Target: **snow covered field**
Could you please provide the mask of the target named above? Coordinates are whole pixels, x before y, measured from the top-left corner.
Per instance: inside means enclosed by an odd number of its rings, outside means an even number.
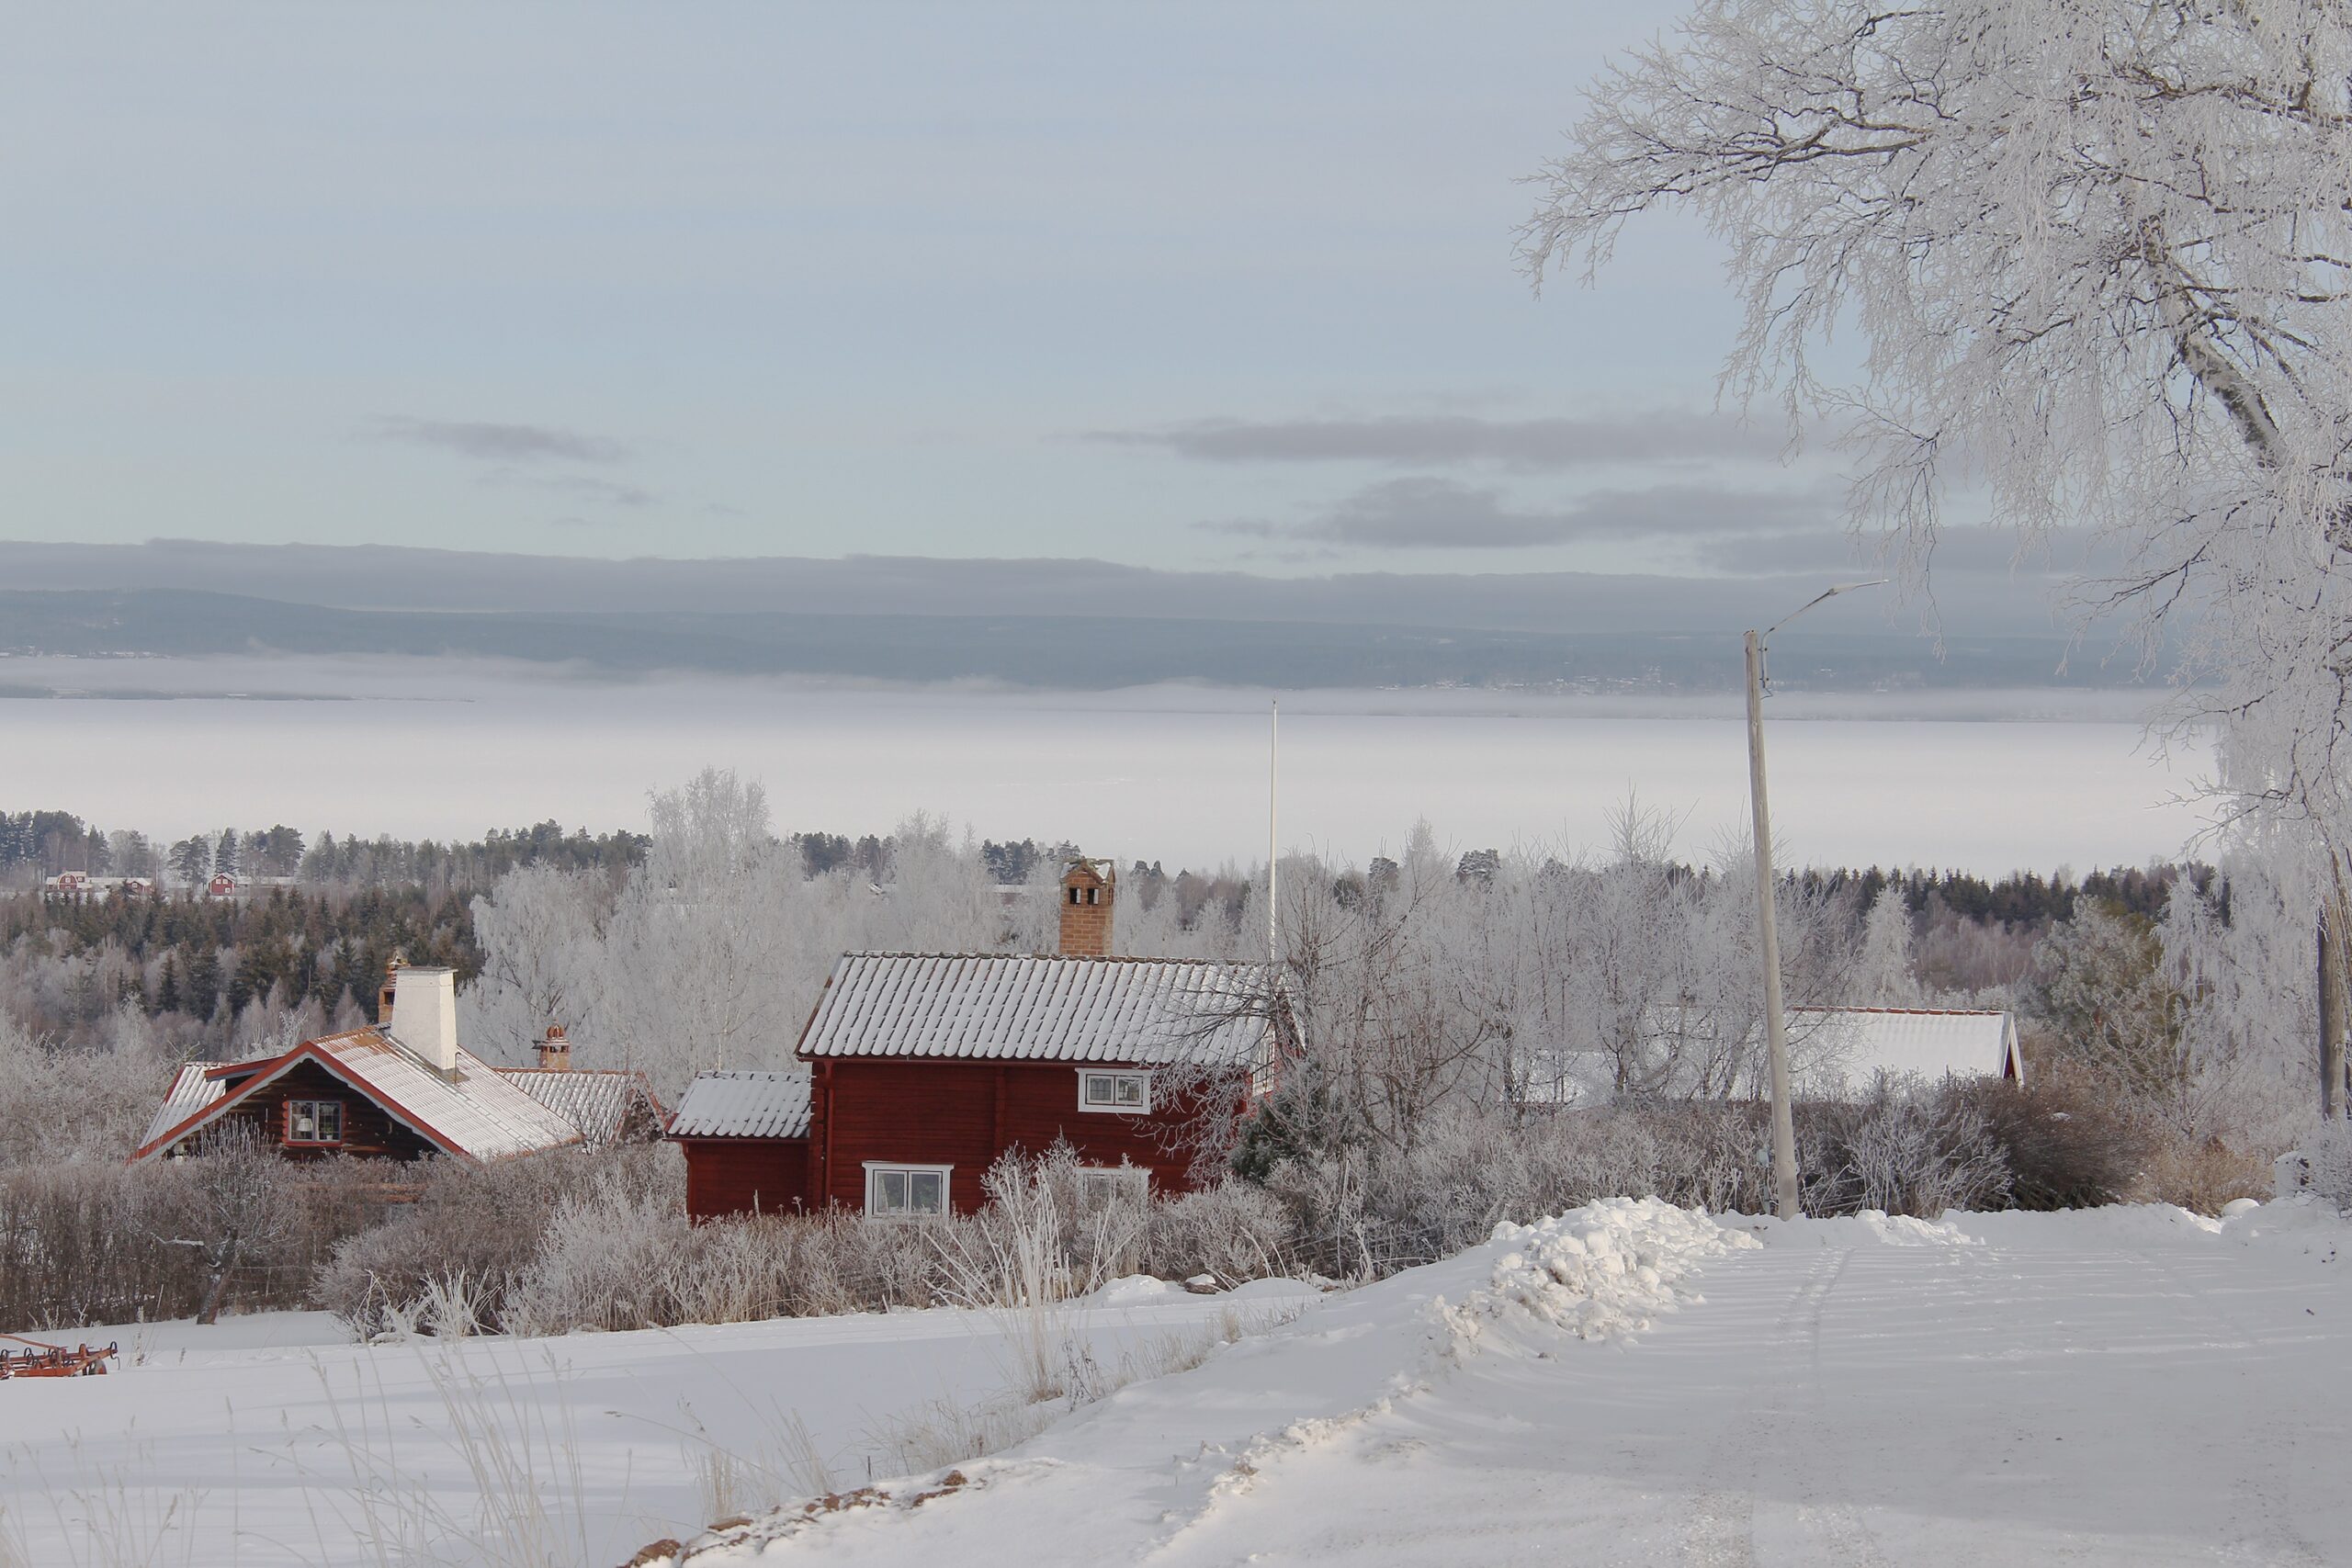
[[[1709,1257],[1686,1223],[1648,1215],[1552,1260],[1593,1274],[1634,1302],[1575,1310],[1576,1291],[1533,1288],[1524,1242],[1505,1242],[1354,1293],[1183,1376],[1129,1389],[1007,1458],[964,1468],[967,1484],[910,1508],[901,1499],[752,1529],[694,1558],[697,1567],[746,1561],[1038,1568],[1107,1562],[1443,1564],[1532,1562],[1738,1564],[2329,1563],[2346,1560],[2352,1509],[2341,1475],[2352,1352],[2351,1227],[2310,1213],[2263,1212],[2222,1226],[2168,1210],[1904,1221],[1757,1222],[1765,1245]],[[1638,1334],[1639,1302],[1683,1294],[1694,1281],[1705,1296]],[[1502,1302],[1529,1298],[1598,1338],[1588,1343]]]
[[[275,1314],[227,1319],[211,1330],[183,1323],[47,1334],[49,1340],[119,1339],[123,1364],[107,1378],[0,1382],[0,1565],[372,1563],[420,1562],[618,1563],[644,1542],[808,1492],[820,1465],[839,1486],[899,1469],[892,1437],[951,1406],[996,1402],[1021,1375],[1030,1323],[1023,1317],[943,1310],[617,1334],[360,1347],[324,1314]],[[1058,1358],[1088,1357],[1108,1371],[1225,1332],[1228,1314],[1244,1328],[1275,1324],[1318,1297],[1306,1286],[1265,1282],[1205,1298],[1155,1282],[1127,1281],[1053,1314],[1048,1349]],[[485,1492],[495,1498],[489,1519],[476,1516]],[[506,1549],[481,1549],[503,1530]]]
[[[2352,1225],[2309,1205],[2268,1205],[2216,1224],[2168,1209],[1724,1224],[1652,1202],[1600,1204],[1356,1292],[1309,1300],[1295,1287],[1251,1287],[1239,1305],[1299,1317],[1216,1353],[1196,1370],[1127,1386],[1001,1457],[894,1480],[879,1432],[935,1400],[985,1400],[1013,1381],[1020,1349],[1001,1320],[947,1311],[435,1348],[298,1345],[317,1324],[288,1323],[275,1346],[202,1349],[183,1327],[157,1335],[146,1363],[107,1380],[0,1387],[2,1544],[34,1563],[377,1562],[443,1559],[614,1564],[662,1536],[684,1538],[695,1568],[756,1561],[1036,1568],[1109,1562],[1475,1564],[1533,1562],[1720,1564],[2329,1563],[2346,1560],[2352,1506],[2339,1473],[2352,1427],[2342,1395],[2352,1368]],[[1215,1321],[1233,1301],[1129,1284],[1068,1314],[1072,1340],[1102,1363]],[[680,1521],[798,1487],[797,1422],[847,1496],[698,1538]],[[732,1496],[713,1495],[714,1451],[745,1455]],[[508,1502],[476,1518],[484,1486]]]

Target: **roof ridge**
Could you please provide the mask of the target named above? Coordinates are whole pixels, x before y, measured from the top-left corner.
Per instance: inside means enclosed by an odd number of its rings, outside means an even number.
[[[1789,1010],[1821,1012],[1866,1012],[1931,1016],[1994,1017],[2007,1014],[2015,1010],[2001,1009],[1918,1008],[1854,1004],[1793,1004]]]
[[[1144,964],[1177,965],[1247,967],[1261,965],[1261,960],[1151,955],[983,953],[979,952],[929,952],[889,950],[850,950],[842,952],[842,958],[892,958],[972,961],[1041,961],[1080,964]]]

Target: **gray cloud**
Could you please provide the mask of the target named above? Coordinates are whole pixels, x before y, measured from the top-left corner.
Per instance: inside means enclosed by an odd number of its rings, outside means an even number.
[[[608,438],[548,427],[513,423],[438,420],[388,415],[377,422],[376,431],[381,438],[435,448],[475,459],[505,463],[571,462],[610,463],[628,457],[627,448]]]
[[[521,484],[562,493],[582,501],[632,509],[647,508],[658,499],[654,493],[632,484],[587,476],[572,475],[530,475],[503,470],[487,477],[486,482],[503,484]]]
[[[1785,442],[1777,429],[1686,410],[1666,410],[1611,416],[1507,421],[1463,415],[1393,416],[1362,419],[1250,421],[1214,418],[1150,430],[1090,432],[1081,438],[1097,443],[1160,449],[1188,459],[1216,462],[1374,461],[1422,465],[1493,463],[1519,469],[1551,470],[1611,463],[1732,459],[1766,462],[1780,456]]]
[[[1316,516],[1290,525],[1254,519],[1222,520],[1195,525],[1204,531],[1255,539],[1308,541],[1389,549],[1513,549],[1598,540],[1668,537],[1688,538],[1818,530],[1835,513],[1834,502],[1822,492],[1756,491],[1706,485],[1668,485],[1636,491],[1604,491],[1588,494],[1558,509],[1526,510],[1511,503],[1498,491],[1434,476],[1411,476],[1366,485]]]

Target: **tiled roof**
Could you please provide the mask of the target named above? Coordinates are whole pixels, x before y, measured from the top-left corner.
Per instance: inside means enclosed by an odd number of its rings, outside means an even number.
[[[582,1142],[580,1131],[561,1114],[547,1108],[470,1053],[458,1048],[456,1072],[447,1075],[415,1058],[378,1028],[368,1027],[306,1042],[238,1082],[234,1089],[147,1138],[131,1158],[141,1159],[217,1119],[247,1097],[307,1060],[315,1061],[438,1148],[479,1162]]]
[[[2007,1011],[1875,1008],[1791,1008],[1788,1018],[1792,1041],[1802,1041],[1821,1064],[1813,1076],[1818,1080],[1841,1076],[1849,1086],[1867,1086],[1879,1072],[1938,1080],[1949,1075],[1998,1077],[2014,1063],[2018,1077],[2023,1079],[2013,1016]]]
[[[802,1057],[872,1056],[1162,1064],[1187,1062],[1255,1064],[1267,1053],[1266,971],[1259,964],[1160,959],[867,953],[845,954],[839,962],[798,1047]]]
[[[628,1135],[632,1116],[641,1111],[652,1131],[658,1134],[664,1115],[643,1074],[624,1070],[499,1068],[496,1073],[577,1127],[590,1149],[605,1149]]]
[[[224,1084],[207,1077],[209,1071],[224,1064],[209,1061],[192,1061],[182,1066],[155,1111],[141,1140],[142,1145],[151,1144],[178,1123],[215,1101],[225,1093]]]
[[[806,1136],[810,1122],[810,1075],[806,1069],[778,1072],[714,1071],[698,1075],[686,1088],[669,1126],[670,1137],[741,1137],[791,1138]]]

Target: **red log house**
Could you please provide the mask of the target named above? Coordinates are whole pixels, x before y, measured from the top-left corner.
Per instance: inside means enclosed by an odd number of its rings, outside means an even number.
[[[292,1161],[337,1156],[406,1160],[439,1154],[480,1163],[566,1146],[596,1147],[658,1137],[667,1119],[640,1073],[572,1070],[563,1030],[551,1027],[539,1045],[537,1068],[494,1068],[457,1043],[454,971],[397,964],[386,975],[378,1024],[304,1042],[281,1055],[243,1062],[191,1062],[181,1066],[130,1162],[191,1152],[219,1129],[240,1125]]]
[[[884,1216],[915,1217],[978,1209],[987,1168],[1009,1150],[1040,1153],[1060,1139],[1105,1180],[1170,1190],[1191,1187],[1192,1134],[1211,1094],[1250,1094],[1269,1085],[1285,1035],[1264,964],[1111,956],[1116,874],[1107,863],[1075,861],[1060,882],[1059,952],[1044,955],[848,953],[836,965],[797,1045],[797,1071],[704,1074],[688,1088],[670,1132],[685,1148],[692,1216],[837,1207]]]

